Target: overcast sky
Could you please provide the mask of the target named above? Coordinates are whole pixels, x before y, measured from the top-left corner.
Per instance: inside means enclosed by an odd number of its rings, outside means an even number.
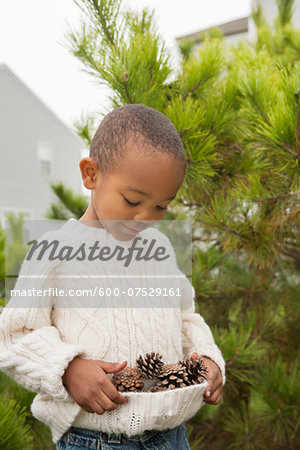
[[[108,107],[107,96],[107,90],[94,84],[91,77],[82,71],[83,66],[62,44],[68,23],[76,30],[81,20],[82,13],[73,0],[53,0],[49,1],[41,0],[0,0],[0,63],[6,63],[21,79],[51,110],[69,126],[84,112],[106,111]],[[238,18],[246,16],[250,13],[250,0],[123,0],[123,8],[127,5],[134,9],[141,9],[146,6],[155,9],[156,24],[161,35],[171,50],[175,42],[175,37]]]

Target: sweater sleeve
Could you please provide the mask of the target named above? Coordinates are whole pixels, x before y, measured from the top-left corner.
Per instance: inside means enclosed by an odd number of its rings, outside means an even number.
[[[71,397],[68,391],[62,383],[62,376],[69,363],[74,357],[84,353],[84,347],[79,345],[72,345],[62,341],[59,331],[51,322],[51,314],[54,297],[50,295],[34,296],[28,294],[33,287],[37,290],[46,290],[55,285],[55,276],[51,276],[55,271],[53,262],[35,262],[24,259],[19,274],[14,290],[20,290],[21,296],[14,293],[0,315],[0,369],[24,387],[34,392],[44,392],[56,399],[63,401],[68,401]]]
[[[181,285],[183,302],[186,308],[181,308],[182,328],[182,337],[183,353],[185,358],[189,358],[193,352],[197,352],[200,356],[204,356],[208,357],[216,363],[220,369],[222,376],[223,384],[224,386],[226,380],[225,373],[225,363],[221,351],[215,343],[211,330],[201,315],[195,311],[195,290],[187,277],[183,277]]]

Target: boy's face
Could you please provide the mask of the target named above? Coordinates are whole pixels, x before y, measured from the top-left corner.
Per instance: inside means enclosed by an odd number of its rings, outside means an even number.
[[[136,149],[135,145],[131,145],[120,164],[114,169],[103,175],[100,168],[95,170],[94,185],[91,195],[91,201],[87,211],[81,219],[86,220],[99,220],[102,227],[106,229],[116,238],[120,240],[131,240],[141,230],[162,219],[168,205],[175,196],[183,181],[185,173],[185,167],[183,162],[179,161],[165,153],[158,153],[150,156]],[[94,163],[90,158],[85,158],[79,163],[84,181],[83,171],[84,159]],[[134,191],[141,190],[144,194]]]

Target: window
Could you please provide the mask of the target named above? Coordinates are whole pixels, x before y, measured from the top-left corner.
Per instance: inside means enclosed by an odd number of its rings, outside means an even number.
[[[38,172],[39,174],[44,177],[48,177],[52,175],[53,171],[53,146],[51,142],[43,141],[39,141],[37,147],[37,152]]]

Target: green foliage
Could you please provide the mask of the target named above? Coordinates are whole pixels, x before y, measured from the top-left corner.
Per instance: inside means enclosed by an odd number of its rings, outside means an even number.
[[[82,2],[77,2],[86,13],[91,20],[87,23],[83,23],[80,33],[70,30],[66,35],[66,42],[69,46],[72,53],[82,61],[88,68],[87,72],[96,78],[98,82],[111,88],[113,94],[110,98],[114,107],[127,103],[145,103],[155,108],[159,109],[164,101],[169,89],[165,83],[171,72],[171,68],[165,46],[152,25],[152,13],[144,9],[141,14],[132,13],[124,15],[123,20],[118,20],[118,13],[120,2],[115,0],[93,2],[87,0]]]
[[[23,233],[24,235],[23,223],[24,215],[20,213],[17,217],[14,213],[6,213],[6,231],[4,239],[4,229],[3,232],[3,246],[2,250],[3,260],[3,275],[4,273],[4,243],[6,240],[5,251],[5,274],[16,276],[19,272],[20,267],[23,260],[27,252],[27,248],[24,244]]]
[[[182,63],[182,69],[179,77],[180,89],[183,95],[183,100],[189,95],[196,99],[200,98],[201,99],[205,96],[207,96],[219,77],[224,67],[224,44],[222,40],[216,39],[208,40],[205,46],[201,46],[195,56]]]
[[[216,39],[214,38],[220,39],[224,37],[224,33],[221,29],[216,26],[209,28],[209,31],[204,32],[200,32],[199,35],[200,39],[205,42],[206,41],[212,39]]]
[[[269,53],[273,60],[281,63],[284,65],[299,60],[300,54],[300,30],[294,28],[291,22],[293,11],[294,0],[277,0],[278,14],[274,21],[274,29],[269,25],[263,14],[262,8],[260,4],[255,8],[252,9],[252,17],[256,26],[256,31],[257,37],[256,46],[257,52],[264,48]]]
[[[30,447],[19,447],[22,448],[29,448],[32,450],[39,450],[42,448],[45,450],[53,450],[55,447],[52,441],[52,437],[49,428],[33,417],[30,408],[33,400],[36,394],[24,388],[18,384],[12,379],[2,372],[0,372],[0,410],[2,406],[3,415],[9,414],[9,401],[12,401],[18,412],[23,412],[20,416],[20,426],[24,425],[23,434],[25,431],[29,438]],[[8,441],[13,445],[13,441],[9,437]],[[22,442],[20,436],[15,436]],[[5,429],[4,427],[3,435],[5,436]],[[16,448],[12,446],[9,448]]]
[[[0,403],[1,417],[3,416],[3,427],[0,420],[0,448],[15,448],[35,450],[39,450],[42,448],[46,450],[53,450],[55,447],[52,441],[51,433],[49,428],[34,418],[31,412],[30,407],[36,394],[22,387],[4,373],[0,371]],[[6,430],[7,420],[13,420],[12,415],[13,411],[16,416],[16,422],[15,426],[17,429],[17,424],[20,431],[15,431],[16,436],[11,436],[14,434],[13,427],[11,433],[6,436]],[[19,446],[15,446],[14,442],[19,442]],[[7,447],[4,446],[7,439]],[[21,439],[24,434],[24,441]]]
[[[178,43],[178,47],[181,54],[185,59],[188,59],[191,54],[192,54],[192,51],[195,45],[195,39],[183,39]]]
[[[189,423],[186,424],[186,425],[189,437],[192,442],[192,443],[190,446],[191,450],[198,450],[204,447],[201,445],[203,444],[204,438],[204,436],[199,433],[195,432],[195,426]]]
[[[229,325],[229,329],[223,332],[218,341],[223,353],[224,357],[227,362],[227,382],[229,386],[229,391],[235,399],[241,395],[241,385],[251,384],[255,378],[256,364],[257,359],[261,359],[265,352],[265,351],[261,343],[254,337],[251,329],[245,330],[242,323],[239,327],[237,326]]]
[[[283,445],[288,441],[299,441],[300,432],[299,428],[300,424],[300,413],[298,408],[300,395],[300,366],[299,359],[292,362],[287,361],[286,358],[278,357],[267,366],[263,366],[258,372],[255,382],[255,388],[251,400],[251,407],[255,412],[261,424],[269,433],[269,439],[273,439],[274,443],[279,445]]]
[[[292,19],[293,11],[294,0],[286,0],[284,1],[280,0],[276,0],[278,8],[278,16],[275,20],[275,29],[278,29],[283,26],[290,23]]]
[[[72,217],[80,218],[86,210],[88,205],[87,201],[83,195],[79,195],[72,192],[72,190],[67,188],[61,182],[56,184],[51,182],[51,187],[54,192],[58,198],[59,202],[50,204],[50,209],[46,212],[46,217],[50,219],[62,220],[66,220]]]
[[[88,148],[90,146],[92,139],[96,131],[95,121],[95,117],[90,115],[86,115],[82,114],[81,118],[76,121],[75,121],[74,125],[75,131],[85,144]]]
[[[241,402],[240,407],[241,411],[238,415],[234,407],[229,409],[227,418],[223,418],[224,428],[227,434],[227,437],[229,441],[228,446],[229,449],[240,449],[247,450],[266,449],[268,445],[262,432],[263,431],[259,425],[259,421],[249,411],[245,402]]]
[[[32,449],[32,438],[30,432],[30,427],[26,423],[26,411],[24,408],[20,408],[16,401],[12,399],[8,399],[7,397],[0,395],[0,448],[4,450],[11,450],[12,448],[18,450],[27,450]]]

